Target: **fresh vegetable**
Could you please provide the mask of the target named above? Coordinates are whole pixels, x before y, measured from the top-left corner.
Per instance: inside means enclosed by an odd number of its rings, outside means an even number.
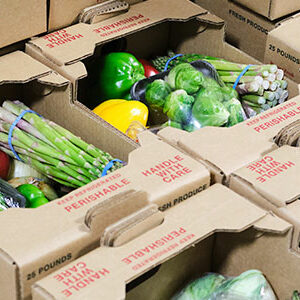
[[[151,63],[151,62],[148,61],[144,59],[138,59],[141,64],[143,65],[144,69],[145,73],[144,71],[144,76],[148,78],[149,77],[150,77],[159,73],[159,71],[155,69]]]
[[[0,150],[0,178],[5,179],[7,179],[10,167],[10,159],[8,155],[4,152]]]
[[[264,98],[273,101],[268,106],[258,103],[254,112],[255,114],[268,109],[287,100],[288,96],[287,83],[283,78],[285,73],[275,65],[252,65],[241,78],[236,88],[236,90],[241,97],[250,96],[250,97],[254,96]],[[190,63],[197,60],[204,60],[210,63],[214,66],[222,80],[231,88],[241,73],[247,66],[247,65],[227,61],[223,59],[197,54],[186,54],[177,57],[169,62],[168,69],[170,69],[181,64]],[[170,58],[174,57],[175,53],[169,50],[168,56],[158,57],[151,61],[158,71],[163,71],[167,62]],[[241,98],[243,106],[248,112],[247,100],[242,99]],[[206,88],[208,84],[202,83],[202,87]],[[236,95],[234,98],[238,98]],[[264,100],[258,100],[261,102]]]
[[[22,128],[26,123],[27,129],[26,133],[18,126],[14,128],[12,143],[16,152],[23,161],[51,179],[57,182],[70,187],[80,187],[100,177],[104,168],[112,158],[109,154],[102,151],[92,145],[88,144],[64,128],[46,119],[40,117],[33,113],[26,113],[23,118],[22,123]],[[11,124],[0,119],[0,149],[13,157],[15,157],[8,145],[8,132]],[[17,101],[4,101],[3,108],[16,117],[25,109],[29,109],[24,104]],[[115,163],[110,172],[117,168],[121,167],[121,163]]]
[[[35,208],[45,204],[49,202],[42,191],[32,184],[25,184],[18,186],[17,189],[26,199],[27,200],[26,205],[27,208]]]
[[[200,128],[206,126],[221,126],[225,124],[228,120],[230,113],[226,109],[224,105],[219,101],[219,97],[214,87],[200,90],[200,91],[196,97],[195,103],[194,103],[192,111],[193,120],[192,123],[195,128]]]
[[[240,102],[235,98],[233,98],[223,103],[225,107],[229,113],[230,114],[228,119],[227,126],[230,127],[235,125],[239,123],[244,121],[245,119],[244,111],[242,106]]]
[[[30,176],[45,180],[47,181],[47,177],[33,168],[29,165],[17,160],[18,159],[11,159],[11,161],[9,173],[7,177],[8,180],[10,180],[14,178]]]
[[[293,295],[291,300],[300,300],[300,296],[298,291],[294,291]]]
[[[21,194],[18,191],[5,181],[0,178],[0,210],[3,210],[12,207],[25,207],[26,203],[26,198]]]
[[[118,129],[125,134],[130,124],[134,121],[138,121],[145,127],[148,119],[148,109],[146,105],[141,102],[137,101],[130,101],[117,99],[115,100],[109,100],[104,102],[95,108],[93,112]]]
[[[249,270],[236,277],[227,279],[221,275],[215,274],[209,274],[191,283],[172,299],[174,300],[220,300],[218,299],[227,300],[275,300],[277,299],[272,289],[261,272],[256,270]]]
[[[163,111],[169,118],[172,121],[180,123],[186,123],[190,117],[190,113],[194,99],[191,95],[190,97],[185,90],[176,90],[168,95],[166,99]]]
[[[130,90],[133,84],[141,79],[145,78],[143,65],[131,54],[123,52],[113,52],[101,57],[98,67],[97,82],[95,88],[99,90],[99,102],[110,99],[129,99]]]
[[[32,184],[34,185],[42,191],[46,197],[48,199],[51,201],[56,199],[59,197],[58,196],[54,189],[49,185],[42,180],[41,179],[29,176],[25,177],[17,177],[10,180],[8,182],[12,187],[16,188],[19,186],[23,184]]]
[[[147,104],[151,107],[158,107],[163,108],[164,106],[166,97],[170,94],[172,90],[169,84],[165,81],[161,79],[158,79],[147,85],[145,94],[145,98],[147,102]]]
[[[188,63],[184,63],[177,66],[172,69],[171,70],[168,75],[167,81],[171,87],[171,88],[176,89],[181,89],[185,90],[188,94],[193,94],[197,92],[200,88],[203,81],[204,81],[204,75]]]

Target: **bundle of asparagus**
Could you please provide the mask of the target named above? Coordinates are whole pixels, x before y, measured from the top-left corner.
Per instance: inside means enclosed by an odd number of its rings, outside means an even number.
[[[100,177],[105,166],[113,159],[110,154],[104,152],[92,145],[88,144],[64,128],[56,124],[33,113],[26,113],[14,128],[11,141],[15,151],[23,161],[51,179],[63,185],[76,188],[84,185]],[[30,109],[19,101],[5,101],[0,109],[0,149],[15,158],[15,154],[11,150],[8,143],[10,126],[24,110]],[[122,165],[118,162],[113,165],[110,171],[120,168]]]
[[[282,103],[288,98],[287,83],[284,79],[284,72],[275,65],[252,65],[241,78],[236,88],[245,109],[249,116],[252,116],[273,107],[278,104]],[[247,65],[230,62],[223,59],[197,54],[188,54],[176,57],[175,59],[171,60],[169,59],[175,56],[174,52],[169,51],[167,56],[156,57],[152,62],[155,68],[160,71],[163,71],[168,61],[168,70],[178,64],[185,62],[191,62],[197,60],[205,60],[212,64],[216,69],[222,81],[228,86],[232,87],[241,73],[247,66]]]

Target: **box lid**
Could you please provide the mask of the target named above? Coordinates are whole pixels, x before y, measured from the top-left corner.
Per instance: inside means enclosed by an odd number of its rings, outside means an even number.
[[[300,197],[300,148],[284,146],[272,152],[236,171],[235,171],[233,176],[237,177],[247,183],[261,195],[271,203],[278,207],[283,207],[292,202]]]
[[[147,271],[177,255],[215,232],[240,232],[254,225],[260,230],[273,230],[278,233],[286,232],[291,226],[277,218],[269,215],[264,211],[222,185],[216,184],[204,192],[169,210],[164,213],[164,222],[160,225],[129,242],[121,246],[112,248],[99,248],[35,284],[33,290],[34,299],[84,299],[99,299],[99,296],[105,299],[125,299],[125,285]],[[94,272],[99,274],[99,280],[95,280],[85,287],[80,289],[71,289],[64,282],[64,273],[74,268],[78,270],[80,266],[84,266]],[[266,217],[266,221],[261,221]]]

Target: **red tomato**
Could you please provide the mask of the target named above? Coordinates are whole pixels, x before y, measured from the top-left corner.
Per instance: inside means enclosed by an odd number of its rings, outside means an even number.
[[[144,74],[147,78],[157,74],[159,73],[159,71],[155,69],[149,61],[142,59],[137,59],[140,61],[144,68],[145,72],[145,74]]]
[[[10,163],[10,159],[8,155],[4,152],[0,150],[0,178],[5,179],[3,180],[7,179],[7,178],[9,171]]]

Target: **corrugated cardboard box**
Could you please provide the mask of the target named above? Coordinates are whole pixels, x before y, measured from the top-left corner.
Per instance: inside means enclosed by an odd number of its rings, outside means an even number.
[[[4,47],[17,42],[45,32],[47,31],[47,0],[29,0],[25,1],[21,0],[2,0],[0,4],[0,48]]]
[[[105,0],[84,0],[86,1],[78,0],[48,0],[49,10],[48,31],[50,32],[70,25],[78,22],[79,16],[83,11],[85,9],[92,6],[108,2],[112,2]],[[131,5],[144,0],[126,0],[126,3],[130,4]]]
[[[159,136],[169,143],[200,161],[209,168],[213,176],[214,180],[221,183],[228,184],[231,174],[238,169],[257,159],[262,155],[279,147],[272,140],[279,132],[283,128],[293,122],[300,119],[300,95],[282,104],[230,128],[206,127],[191,133],[169,127],[158,132]]]
[[[73,83],[74,89],[74,103],[84,103],[83,107],[88,111],[91,106],[87,102],[89,87],[87,83],[87,66],[95,62],[95,58],[99,57],[102,51],[110,47],[115,49],[132,53],[139,57],[147,58],[153,56],[166,53],[169,48],[179,53],[199,53],[219,57],[238,62],[256,64],[258,62],[244,53],[224,42],[224,22],[197,5],[185,0],[177,0],[174,4],[170,13],[168,1],[148,0],[130,7],[129,12],[96,24],[78,24],[31,41],[26,46],[27,53],[59,72]],[[289,85],[290,96],[299,95],[299,86],[290,80]],[[91,118],[100,118],[90,111]]]
[[[267,41],[268,34],[270,34],[276,28],[281,28],[285,23],[290,21],[288,16],[279,20],[271,21],[256,13],[236,3],[229,0],[195,0],[195,2],[225,20],[227,26],[226,28],[227,38],[230,43],[262,62],[270,62],[269,58],[266,52],[266,45],[270,45]],[[289,72],[291,71],[286,63],[282,64],[277,60],[271,62],[278,63],[280,67]],[[291,39],[289,32],[285,30],[285,35],[287,39]],[[295,20],[295,25],[292,27],[296,28],[297,24]],[[284,1],[281,3],[285,5]],[[292,77],[291,77],[293,79],[297,79]]]
[[[300,41],[298,31],[300,24],[300,14],[296,14],[289,19],[280,26],[269,33],[267,40],[265,55],[265,62],[267,63],[271,62],[277,64],[282,67],[285,71],[286,75],[290,77],[294,82],[300,82]]]
[[[268,154],[238,170],[233,173],[230,180],[230,188],[264,208],[272,211],[295,226],[294,234],[296,243],[299,243],[300,221],[300,164],[300,148],[288,146],[284,146]],[[294,244],[295,247],[299,244]]]
[[[300,10],[300,2],[296,0],[283,0],[285,1],[279,0],[234,0],[234,1],[243,5],[247,7],[255,12],[264,16],[271,20],[277,19]]]
[[[111,133],[111,128],[101,121],[92,118],[72,100],[70,83],[64,78],[22,52],[16,52],[0,58],[0,101],[19,99],[47,118],[63,126],[107,152],[113,153],[129,163],[126,166],[63,197],[36,209],[10,209],[0,214],[0,224],[3,229],[0,234],[0,291],[0,299],[29,299],[31,284],[56,269],[96,247],[99,234],[111,222],[129,214],[151,202],[156,204],[163,210],[183,201],[207,188],[210,183],[209,172],[204,166],[161,141],[155,135],[146,133],[141,136],[141,148]],[[119,193],[123,191],[123,198],[117,197],[107,203],[107,199]],[[141,195],[148,193],[147,204]],[[143,193],[133,192],[136,188]]]
[[[249,269],[259,269],[266,275],[279,299],[289,299],[294,289],[299,287],[300,278],[298,268],[300,262],[299,256],[290,249],[292,234],[292,227],[284,221],[267,213],[223,186],[215,185],[204,192],[169,210],[164,213],[163,223],[130,241],[126,243],[128,234],[125,230],[121,236],[116,237],[111,247],[101,247],[36,283],[33,288],[33,300],[60,299],[108,299],[112,300],[135,299],[169,299],[190,281],[201,276],[206,272],[219,272],[225,275],[235,276]]]

